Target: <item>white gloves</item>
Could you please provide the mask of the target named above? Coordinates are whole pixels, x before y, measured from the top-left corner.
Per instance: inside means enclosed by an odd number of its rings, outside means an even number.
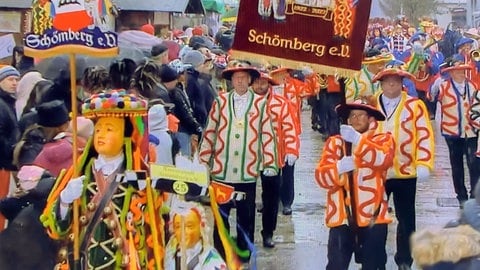
[[[269,177],[277,175],[277,173],[274,169],[270,168],[266,168],[265,170],[264,168],[263,174],[264,176],[268,176]]]
[[[79,198],[81,196],[83,189],[83,182],[85,178],[85,176],[81,176],[76,178],[72,178],[68,183],[66,187],[62,190],[60,194],[60,198],[61,202],[65,204],[69,204],[73,202],[74,200]]]
[[[352,156],[346,156],[344,157],[338,161],[337,166],[338,174],[346,173],[355,169],[355,166],[354,161]]]
[[[340,128],[340,133],[342,138],[346,141],[354,144],[358,144],[359,140],[360,142],[361,134],[357,131],[351,126],[349,125],[341,125]]]
[[[292,166],[294,165],[297,159],[297,156],[293,154],[286,154],[285,159],[285,160],[287,164],[287,165]]]
[[[417,182],[422,182],[428,180],[430,175],[430,170],[426,166],[418,165],[416,171],[417,178]]]

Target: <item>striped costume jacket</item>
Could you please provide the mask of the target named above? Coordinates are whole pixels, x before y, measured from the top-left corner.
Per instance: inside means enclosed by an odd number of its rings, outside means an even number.
[[[270,90],[267,97],[268,107],[272,120],[273,129],[274,129],[277,141],[277,149],[278,163],[281,169],[285,164],[285,158],[286,154],[292,154],[299,157],[299,150],[300,144],[298,123],[295,122],[294,117],[295,109],[286,98]]]
[[[212,180],[230,183],[237,183],[252,182],[256,181],[259,172],[267,168],[271,168],[278,172],[276,145],[276,139],[273,130],[271,118],[266,107],[266,99],[256,94],[249,88],[247,95],[249,95],[246,112],[244,118],[236,118],[233,101],[233,92],[221,93],[215,100],[212,106],[200,146],[199,157],[201,162],[208,164]]]
[[[477,137],[476,131],[469,118],[469,110],[474,103],[478,103],[475,98],[476,88],[474,84],[468,79],[465,82],[465,87],[460,91],[454,85],[451,79],[443,81],[438,89],[438,93],[433,93],[430,97],[431,100],[438,100],[441,105],[441,119],[440,126],[442,135],[446,137],[463,137],[461,138]]]
[[[376,224],[386,224],[392,221],[387,212],[388,205],[384,185],[386,178],[386,171],[392,164],[394,152],[394,142],[391,133],[375,133],[374,128],[370,130],[362,134],[358,145],[353,145],[352,152],[356,168],[353,172],[353,187],[351,187],[348,178],[348,173],[338,174],[337,165],[338,161],[345,156],[345,141],[338,135],[330,137],[326,143],[320,160],[315,171],[315,179],[319,186],[327,190],[326,225],[329,227],[337,227],[348,223],[346,207],[350,207],[351,190],[355,191],[354,198],[355,198],[356,220],[358,227],[364,227],[368,226],[373,222]]]

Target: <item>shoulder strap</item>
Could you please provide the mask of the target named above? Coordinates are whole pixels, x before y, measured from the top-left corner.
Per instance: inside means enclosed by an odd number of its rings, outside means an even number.
[[[101,218],[103,214],[103,210],[107,204],[107,203],[111,201],[111,200],[120,183],[116,177],[114,180],[110,182],[106,192],[102,197],[102,198],[92,218],[85,231],[85,234],[81,245],[81,249],[79,250],[86,250],[87,246],[89,242],[93,232],[96,226],[101,220]],[[117,177],[119,176],[118,174]]]

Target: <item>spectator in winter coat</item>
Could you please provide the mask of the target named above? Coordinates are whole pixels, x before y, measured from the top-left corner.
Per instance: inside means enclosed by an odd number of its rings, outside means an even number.
[[[168,91],[160,82],[160,75],[159,77],[160,70],[159,66],[152,61],[148,60],[146,62],[138,66],[133,76],[133,84],[138,94],[148,99],[156,99],[160,98],[166,103],[170,103]]]
[[[193,50],[188,52],[182,59],[183,64],[192,64],[193,68],[187,70],[186,87],[186,92],[190,100],[195,117],[204,128],[206,126],[207,118],[214,99],[213,90],[208,82],[200,78],[205,69],[206,59],[204,55],[198,51]]]
[[[202,131],[202,127],[195,118],[187,96],[184,91],[177,87],[178,79],[178,74],[176,70],[167,65],[161,65],[160,75],[162,83],[169,91],[170,99],[175,106],[172,113],[179,119],[179,128],[175,135],[180,144],[180,150],[182,154],[189,157],[192,153],[191,149],[192,143],[191,145],[192,136],[196,136],[195,142],[198,142],[198,137]]]
[[[17,119],[15,111],[15,98],[17,86],[20,74],[13,66],[5,66],[0,68],[0,147],[0,199],[7,196],[9,189],[11,171],[17,170],[12,163],[13,159],[13,152],[14,146],[19,137],[19,132],[17,124]],[[0,231],[3,230],[5,223],[4,217],[0,213]]]
[[[42,150],[35,159],[33,163],[34,164],[47,170],[55,177],[59,175],[62,169],[67,169],[73,164],[73,156],[72,137],[66,133],[69,126],[69,118],[68,111],[63,101],[57,100],[44,103],[37,107],[37,111],[39,119],[38,123],[42,128],[45,135],[46,142],[43,147]]]
[[[15,106],[16,114],[18,120],[22,117],[23,111],[30,96],[32,91],[37,83],[37,82],[45,80],[42,76],[38,71],[29,71],[22,76],[18,83]]]
[[[156,160],[155,164],[169,165],[173,165],[172,146],[173,145],[171,136],[168,132],[167,121],[167,116],[166,111],[163,105],[158,104],[151,107],[148,112],[148,119],[149,139],[150,143],[154,145],[155,149]]]

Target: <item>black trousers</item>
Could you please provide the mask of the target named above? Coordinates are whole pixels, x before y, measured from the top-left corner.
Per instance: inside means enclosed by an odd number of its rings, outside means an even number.
[[[430,116],[430,119],[433,119],[433,116],[435,116],[437,102],[435,101],[429,101],[426,96],[426,92],[421,90],[416,89],[417,91],[418,98],[424,102],[424,104],[425,104]]]
[[[282,169],[281,178],[280,195],[280,199],[284,207],[290,207],[293,203],[295,191],[294,188],[294,168],[295,164],[291,166],[287,164],[285,164],[285,165]]]
[[[393,195],[393,199],[396,217],[398,222],[396,236],[396,251],[394,259],[397,265],[405,264],[411,266],[413,261],[411,254],[410,243],[409,241],[410,237],[416,229],[416,217],[415,206],[416,188],[417,178],[409,178],[407,179],[387,179],[385,186],[387,196]]]
[[[340,120],[337,114],[335,109],[337,105],[341,103],[341,93],[337,92],[330,92],[328,93],[327,94],[327,106],[328,106],[326,119],[327,123],[327,135],[330,136],[339,134],[340,130]]]
[[[240,249],[247,250],[248,246],[243,234],[238,227],[239,226],[243,229],[246,235],[251,242],[254,243],[255,220],[256,210],[255,212],[256,182],[251,183],[241,183],[237,184],[225,183],[234,187],[235,191],[241,192],[245,192],[246,196],[244,200],[236,201],[233,200],[225,204],[219,205],[219,209],[226,214],[226,217],[222,216],[223,221],[227,230],[230,231],[230,226],[228,218],[230,215],[231,208],[236,208],[237,214],[236,220],[237,224],[237,244]],[[214,246],[219,252],[221,256],[225,259],[225,251],[219,236],[217,226],[215,225],[213,234]],[[247,257],[244,262],[248,262]]]
[[[445,138],[449,151],[450,164],[452,169],[452,176],[455,192],[460,203],[468,199],[467,190],[465,184],[465,178],[463,157],[466,156],[468,171],[469,169],[471,191],[470,189],[470,198],[474,198],[474,190],[480,176],[480,159],[475,156],[475,153],[477,149],[477,138]]]
[[[319,94],[316,95],[308,97],[308,104],[312,107],[311,114],[311,120],[312,128],[316,127],[317,129],[322,126],[321,117],[321,113],[322,109],[320,101]]]
[[[277,219],[279,206],[280,188],[280,183],[281,179],[280,174],[275,176],[264,176],[262,173],[261,177],[262,193],[262,203],[263,207],[262,214],[262,231],[261,233],[263,237],[272,237],[277,225]]]
[[[364,227],[358,228],[356,234],[352,231],[350,227],[346,225],[335,227],[330,229],[328,243],[328,251],[327,255],[328,259],[327,270],[348,270],[351,258],[355,250],[355,237],[360,245],[360,254],[355,254],[359,260],[356,262],[362,264],[362,270],[386,270],[385,266],[387,261],[386,246],[388,228],[388,224],[376,224],[370,228],[371,227]]]

